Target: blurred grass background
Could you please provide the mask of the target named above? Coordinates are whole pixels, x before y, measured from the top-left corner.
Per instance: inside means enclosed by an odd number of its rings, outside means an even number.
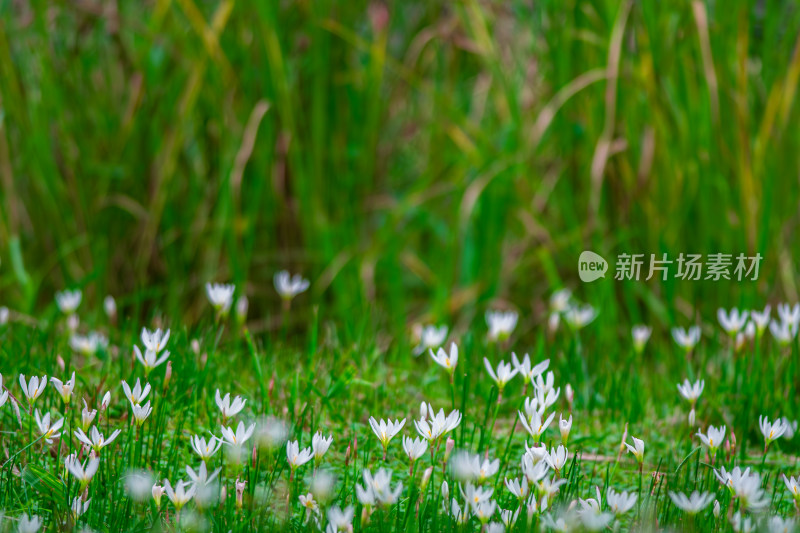
[[[689,324],[701,312],[710,320],[717,305],[762,305],[777,298],[797,299],[798,155],[800,151],[796,97],[800,63],[800,11],[794,2],[623,2],[604,0],[366,2],[360,1],[96,1],[0,0],[0,301],[25,313],[51,304],[53,291],[79,285],[95,308],[107,292],[141,312],[155,308],[190,319],[207,310],[201,285],[210,280],[234,282],[249,295],[255,330],[276,328],[277,297],[271,285],[274,272],[284,267],[312,278],[312,298],[300,297],[297,305],[321,304],[320,315],[356,326],[365,317],[394,333],[405,332],[411,321],[479,321],[486,306],[515,307],[524,317],[523,330],[546,320],[544,299],[558,286],[571,286],[582,299],[601,307],[600,330],[625,331],[630,321]],[[577,282],[576,259],[585,248],[610,256],[620,253],[762,253],[759,282]]]

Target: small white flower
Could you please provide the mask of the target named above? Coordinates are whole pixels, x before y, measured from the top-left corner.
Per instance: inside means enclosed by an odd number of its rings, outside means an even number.
[[[645,445],[644,441],[635,437],[632,437],[634,443],[633,447],[625,441],[625,445],[628,449],[635,457],[640,466],[643,462]]]
[[[740,511],[737,511],[730,519],[731,525],[733,530],[737,533],[751,533],[755,531],[755,526],[753,522],[751,517],[744,517]]]
[[[233,295],[235,290],[235,286],[231,284],[206,283],[205,288],[208,299],[214,309],[219,313],[226,315],[230,309],[233,301]]]
[[[65,404],[69,402],[73,393],[75,385],[75,372],[73,372],[70,380],[63,382],[57,378],[53,377],[50,378],[51,383],[57,391],[60,396]]]
[[[292,470],[296,469],[296,468],[305,464],[313,458],[314,454],[311,448],[306,448],[300,451],[298,441],[289,441],[286,446],[287,454],[287,459]]]
[[[84,431],[88,431],[89,428],[97,414],[97,409],[89,409],[85,399],[83,401],[84,406],[81,413],[81,426]]]
[[[132,407],[140,404],[148,395],[151,389],[150,383],[146,383],[143,389],[139,380],[138,378],[132,390],[125,380],[121,381],[122,388],[126,397],[130,402]]]
[[[775,515],[766,520],[766,529],[768,533],[791,533],[796,531],[797,521],[792,518],[785,518]]]
[[[196,492],[196,486],[192,485],[187,491],[187,488],[191,484],[183,480],[179,481],[174,489],[173,488],[168,480],[164,478],[164,489],[168,498],[173,504],[178,511],[193,498]]]
[[[7,401],[9,396],[9,392],[3,387],[3,377],[1,373],[0,376],[0,407],[2,407]]]
[[[528,482],[526,477],[522,477],[520,481],[515,478],[509,480],[507,477],[505,480],[505,485],[509,491],[519,500],[523,500],[528,496],[529,492]]]
[[[89,483],[99,468],[100,459],[96,457],[90,457],[83,465],[74,455],[69,457],[65,461],[65,465],[68,472],[80,482],[82,488],[89,484]]]
[[[709,426],[706,435],[704,435],[698,431],[697,435],[703,443],[709,448],[712,455],[722,444],[724,440],[726,431],[726,426],[722,426],[716,429],[714,426]]]
[[[693,515],[697,514],[708,506],[715,499],[715,495],[711,493],[705,492],[701,494],[697,491],[692,492],[689,497],[682,493],[677,493],[669,490],[668,494],[673,503],[680,509],[688,514]]]
[[[609,488],[607,492],[607,503],[611,511],[616,515],[621,515],[630,511],[635,504],[637,499],[637,494],[633,493],[621,492],[617,493],[613,489]]]
[[[457,410],[452,411],[450,414],[445,416],[443,408],[434,414],[432,406],[428,403],[428,418],[420,421],[414,421],[417,430],[421,437],[431,442],[437,441],[441,437],[453,430],[460,424],[461,418],[461,413]]]
[[[117,313],[117,305],[115,300],[113,296],[107,295],[104,299],[103,305],[104,307],[104,311],[109,318],[115,317]]]
[[[251,437],[255,429],[255,423],[253,423],[249,426],[245,427],[244,422],[240,421],[235,432],[232,427],[221,426],[222,436],[225,443],[231,446],[241,446]]]
[[[420,458],[428,450],[428,445],[426,441],[419,438],[412,439],[404,436],[402,438],[403,449],[411,462],[413,462]]]
[[[224,419],[230,418],[238,414],[245,407],[246,400],[239,396],[237,396],[231,401],[230,393],[226,393],[224,397],[221,396],[219,388],[217,389],[215,395],[215,401],[222,414]]]
[[[513,311],[504,312],[500,311],[486,311],[485,318],[489,329],[488,334],[489,340],[493,342],[506,340],[511,334],[516,326],[518,319],[518,314]]]
[[[771,305],[766,305],[764,309],[760,312],[756,310],[751,310],[750,315],[752,320],[755,325],[758,336],[760,337],[764,332],[768,326],[771,318]]]
[[[485,367],[491,378],[497,385],[500,391],[502,392],[506,384],[517,374],[518,370],[515,367],[512,371],[512,365],[502,361],[499,363],[496,372],[492,367],[492,366],[486,357],[484,357],[484,361]]]
[[[18,533],[37,533],[41,528],[43,524],[42,519],[38,516],[34,515],[29,518],[27,515],[22,515],[19,519],[18,523],[17,528]]]
[[[222,468],[217,468],[216,470],[209,474],[205,461],[202,461],[196,473],[191,467],[187,465],[185,470],[190,479],[192,484],[198,489],[209,485],[218,475]]]
[[[198,435],[194,435],[190,440],[191,445],[194,451],[205,461],[206,461],[216,454],[221,447],[223,442],[222,439],[212,435],[208,441],[204,438]]]
[[[286,425],[282,420],[269,416],[258,421],[256,433],[256,439],[259,446],[270,450],[274,450],[282,446],[286,440],[288,433]]]
[[[378,470],[374,477],[368,469],[363,470],[363,477],[365,484],[363,488],[359,485],[356,485],[356,493],[360,501],[375,502],[375,504],[382,506],[388,506],[396,503],[402,491],[403,486],[402,483],[398,483],[394,490],[391,487],[392,472],[383,468]]]
[[[369,423],[374,433],[378,438],[382,445],[385,451],[388,446],[390,440],[404,427],[406,421],[405,417],[402,421],[396,419],[394,422],[390,419],[385,421],[382,419],[379,421],[370,416]]]
[[[451,343],[449,355],[444,349],[440,347],[435,354],[431,348],[429,352],[434,362],[446,369],[452,374],[458,362],[458,347],[455,343]]]
[[[163,333],[161,329],[150,331],[143,327],[141,334],[141,340],[147,350],[155,352],[157,354],[161,352],[165,347],[170,337],[170,330],[168,329]]]
[[[790,324],[796,332],[800,323],[800,303],[793,305],[785,304],[779,304],[777,308],[778,314],[782,322]]]
[[[572,425],[572,415],[570,415],[568,419],[565,420],[560,414],[559,416],[559,428],[562,438],[562,442],[566,443],[568,440]]]
[[[575,330],[579,330],[594,321],[597,316],[597,312],[595,308],[589,304],[585,304],[580,306],[576,305],[567,309],[564,314],[564,319],[571,328]]]
[[[552,294],[550,298],[550,310],[556,313],[561,313],[567,310],[570,306],[572,294],[570,289],[560,289]]]
[[[552,421],[556,413],[551,413],[545,420],[543,417],[538,411],[534,410],[529,414],[533,415],[530,418],[526,417],[520,410],[519,416],[524,428],[525,428],[534,439],[535,442],[540,442],[542,436]]]
[[[91,448],[98,453],[105,447],[114,441],[120,433],[120,430],[116,430],[110,435],[108,439],[104,438],[103,434],[99,432],[96,426],[92,426],[91,431],[91,439],[81,428],[75,430],[74,434],[77,439],[88,447]]]
[[[126,492],[134,501],[141,502],[145,501],[150,496],[153,483],[153,475],[147,470],[132,470],[127,472],[124,481]]]
[[[533,366],[532,365],[529,354],[526,353],[521,361],[517,357],[513,351],[511,357],[513,364],[525,383],[531,383],[536,378],[544,373],[548,368],[550,360],[546,359],[539,363]]]
[[[644,325],[637,325],[632,328],[632,335],[634,350],[638,353],[642,352],[652,333],[652,328]]]
[[[52,444],[53,440],[61,435],[60,429],[62,428],[64,422],[63,418],[51,424],[51,418],[49,413],[46,413],[42,418],[38,409],[35,409],[35,419],[39,430],[45,443]]]
[[[797,478],[793,477],[788,477],[784,474],[783,478],[786,486],[788,490],[791,494],[794,500],[800,502],[800,477]]]
[[[692,384],[688,379],[685,379],[683,383],[677,385],[678,391],[683,397],[694,405],[697,401],[702,393],[704,388],[704,380],[698,380]]]
[[[671,331],[673,338],[678,345],[686,351],[688,352],[694,349],[700,339],[701,333],[699,326],[691,326],[688,330],[678,327],[672,329]]]
[[[161,500],[162,497],[166,491],[166,489],[163,485],[153,484],[151,490],[154,501],[157,508],[160,508]]]
[[[326,533],[332,529],[334,532],[343,531],[352,532],[352,524],[354,513],[354,509],[351,505],[342,510],[338,506],[334,505],[328,511],[327,515],[329,523],[329,527]]]
[[[314,499],[313,494],[309,493],[306,495],[299,495],[299,500],[302,506],[306,508],[308,511],[315,512],[319,510],[319,505]]]
[[[798,329],[796,325],[785,321],[779,322],[772,320],[769,324],[769,328],[772,335],[780,345],[787,345],[794,339],[797,334]]]
[[[787,426],[781,417],[770,423],[766,416],[759,416],[759,426],[763,436],[767,445],[781,437],[785,433]]]
[[[136,404],[132,406],[133,414],[134,419],[137,426],[141,427],[152,412],[152,408],[149,401],[145,404]]]
[[[315,459],[316,464],[320,463],[324,455],[328,450],[333,440],[333,436],[329,435],[326,439],[321,432],[316,432],[312,438],[312,449]]]
[[[47,383],[47,376],[45,375],[41,377],[33,376],[26,382],[25,375],[21,374],[19,380],[22,391],[30,404],[32,404],[45,390]]]
[[[417,356],[429,349],[441,347],[447,337],[448,331],[448,326],[446,325],[439,326],[431,325],[427,325],[419,331],[419,344],[413,349],[413,354]]]
[[[72,334],[69,341],[70,346],[74,351],[87,356],[93,355],[102,349],[105,349],[108,345],[108,338],[101,334],[102,333],[92,332],[87,335]]]
[[[735,307],[728,311],[720,307],[717,312],[717,316],[721,326],[726,333],[731,336],[735,336],[746,324],[748,317],[748,311],[740,311]]]
[[[69,315],[74,313],[77,309],[81,302],[82,297],[82,293],[80,289],[76,289],[74,290],[66,290],[56,293],[55,298],[58,306],[62,313]]]
[[[279,295],[285,300],[290,300],[299,294],[305,291],[309,288],[310,284],[309,280],[305,279],[299,274],[291,276],[289,272],[285,270],[277,272],[274,276],[274,286]]]
[[[155,368],[164,363],[169,357],[170,353],[168,350],[164,350],[163,354],[158,358],[158,353],[154,350],[146,349],[144,356],[137,345],[133,347],[136,357],[144,367],[146,377],[154,368]]]
[[[83,501],[81,497],[77,497],[72,500],[71,508],[74,518],[76,519],[85,513],[88,508],[91,501],[91,497]]]
[[[560,472],[564,467],[568,459],[568,452],[567,448],[560,444],[557,448],[551,448],[551,451],[545,456],[545,460],[556,472]]]

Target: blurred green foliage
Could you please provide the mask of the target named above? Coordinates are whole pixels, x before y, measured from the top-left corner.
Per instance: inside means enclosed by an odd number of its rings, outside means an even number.
[[[25,312],[50,304],[53,290],[80,285],[96,305],[107,292],[143,312],[157,306],[168,313],[198,315],[206,280],[233,281],[249,294],[256,317],[279,308],[271,284],[273,272],[285,267],[311,277],[313,301],[322,303],[324,316],[346,319],[372,310],[371,318],[399,333],[413,320],[469,321],[490,305],[513,305],[538,324],[546,318],[541,300],[559,285],[577,287],[576,259],[584,248],[602,253],[759,252],[765,257],[759,283],[613,282],[608,279],[580,288],[580,297],[602,307],[601,323],[614,327],[625,319],[667,323],[694,321],[697,305],[758,305],[778,297],[796,298],[798,135],[799,11],[793,2],[624,2],[601,0],[368,2],[323,0],[234,2],[188,0],[135,2],[0,0],[0,284],[3,303]],[[279,320],[265,319],[261,327],[275,329]]]

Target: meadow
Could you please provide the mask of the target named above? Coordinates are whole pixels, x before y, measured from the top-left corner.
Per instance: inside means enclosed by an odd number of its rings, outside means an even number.
[[[800,11],[793,2],[564,0],[296,1],[175,0],[99,1],[0,0],[0,530],[17,531],[642,531],[794,531],[800,510],[798,451],[798,228],[800,200],[796,93],[800,70]],[[723,254],[761,256],[758,274],[746,279],[677,276],[679,256]],[[605,278],[581,282],[578,259],[588,249],[610,261]],[[642,277],[616,279],[624,254],[643,254]],[[671,259],[669,275],[650,275],[650,260]]]

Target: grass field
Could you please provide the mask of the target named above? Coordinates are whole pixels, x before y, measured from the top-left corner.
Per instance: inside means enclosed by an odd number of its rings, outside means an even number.
[[[0,0],[0,498],[1,530],[400,531],[600,530],[625,531],[794,531],[800,498],[797,436],[800,299],[797,282],[800,158],[796,97],[800,72],[800,10],[794,2],[432,0],[427,2],[166,0],[140,2]],[[719,253],[762,257],[757,280],[664,278],[614,280],[622,253],[659,257]],[[605,279],[581,283],[577,258],[588,249],[610,260]],[[274,278],[282,269],[302,275],[308,287]],[[676,331],[697,326],[699,343]]]

